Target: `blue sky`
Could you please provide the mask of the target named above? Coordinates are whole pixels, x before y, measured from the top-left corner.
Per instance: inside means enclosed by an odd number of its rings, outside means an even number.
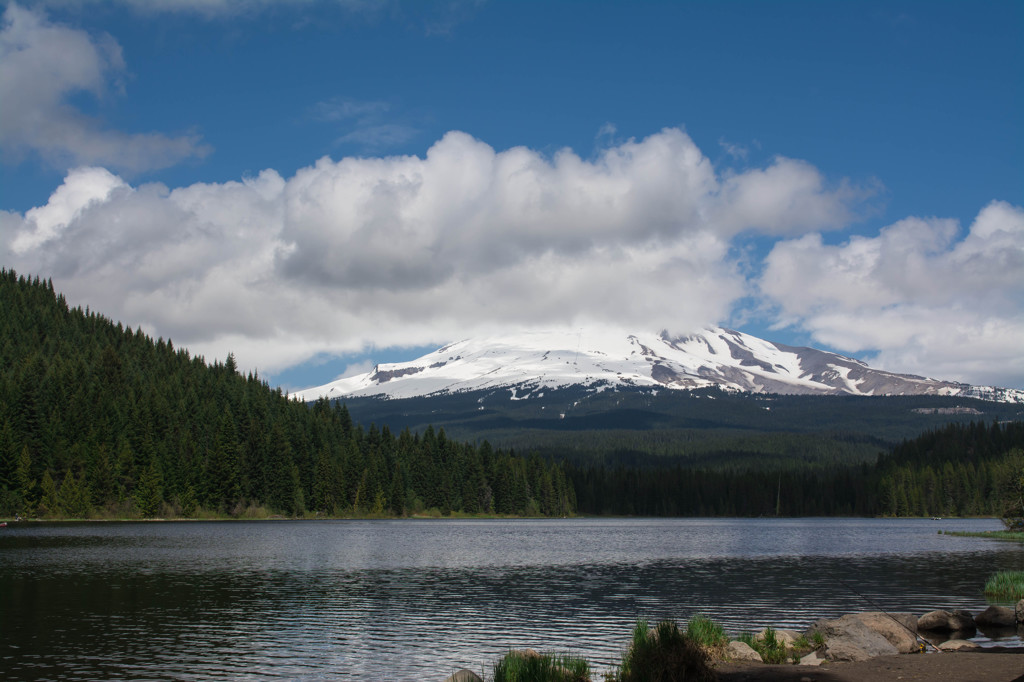
[[[718,323],[778,341],[835,349],[894,371],[1024,388],[1024,84],[1024,9],[1019,2],[478,2],[169,0],[109,2],[55,0],[5,4],[0,53],[0,258],[5,266],[50,277],[72,300],[214,358],[233,350],[240,364],[292,389],[327,382],[350,366],[404,358],[447,341],[504,328],[604,325],[684,331]]]

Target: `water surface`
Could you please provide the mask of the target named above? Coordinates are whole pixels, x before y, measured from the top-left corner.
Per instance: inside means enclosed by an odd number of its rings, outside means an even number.
[[[937,534],[938,530],[986,530],[1000,527],[996,520],[752,519],[228,522],[19,524],[0,531],[0,674],[9,679],[299,679],[440,680],[461,666],[480,671],[510,647],[578,652],[602,668],[616,663],[636,617],[686,619],[703,612],[734,633],[769,625],[803,630],[813,619],[864,610],[924,612],[935,608],[981,610],[987,606],[980,589],[991,572],[1024,567],[1024,545]]]

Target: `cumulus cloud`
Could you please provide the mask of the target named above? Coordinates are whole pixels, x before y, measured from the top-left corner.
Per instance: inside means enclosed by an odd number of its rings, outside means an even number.
[[[16,157],[33,153],[59,167],[86,164],[101,164],[129,172],[165,167],[190,157],[205,155],[208,150],[196,135],[171,137],[158,133],[129,134],[104,128],[101,122],[84,114],[71,103],[72,97],[83,92],[101,99],[120,89],[126,68],[120,47],[111,36],[92,37],[83,31],[50,22],[43,14],[12,3],[4,11],[0,33],[0,96],[4,109],[0,122],[0,146],[6,154]]]
[[[973,382],[1015,386],[1024,385],[1024,354],[1020,353],[1024,336],[1024,209],[996,200],[981,210],[964,237],[957,221],[932,218],[908,218],[883,229],[876,237],[855,236],[840,245],[829,245],[816,233],[777,243],[769,255],[759,287],[776,304],[787,322],[810,330],[819,341],[850,352],[876,351],[876,363],[887,368]]]
[[[341,353],[376,347],[424,345],[512,328],[600,323],[683,332],[727,319],[734,301],[750,292],[730,249],[737,235],[748,231],[779,232],[789,219],[818,230],[840,225],[852,214],[853,194],[843,184],[831,188],[812,167],[780,158],[767,167],[721,176],[685,133],[668,128],[645,139],[625,141],[588,161],[565,149],[550,157],[523,147],[499,151],[464,133],[449,132],[422,156],[324,159],[286,179],[271,169],[240,181],[169,188],[156,184],[132,186],[103,168],[83,167],[70,172],[47,204],[24,213],[0,215],[0,247],[18,270],[49,276],[73,300],[209,356],[221,357],[233,349],[241,365],[272,372],[322,353]],[[801,205],[814,207],[813,218],[793,214]],[[758,194],[766,181],[775,195],[769,201]]]

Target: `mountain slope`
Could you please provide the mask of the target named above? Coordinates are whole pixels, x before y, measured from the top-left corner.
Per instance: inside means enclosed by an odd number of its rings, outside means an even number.
[[[295,396],[308,402],[320,398],[362,397],[407,398],[500,389],[508,391],[511,399],[538,397],[545,391],[577,386],[592,392],[623,388],[658,389],[696,389],[714,386],[733,391],[803,395],[917,395],[960,396],[1024,404],[1024,391],[972,386],[873,369],[861,361],[817,349],[786,346],[727,329],[712,328],[684,337],[672,337],[667,334],[629,334],[612,331],[536,332],[467,340],[451,344],[410,362],[378,365],[370,372],[299,392]]]
[[[51,283],[0,268],[0,517],[81,518],[131,518],[161,516],[374,515],[401,516],[424,511],[564,516],[575,510],[574,495],[560,466],[458,441],[427,427],[418,435],[354,424],[344,406],[321,401],[310,406],[290,400],[254,375],[239,375],[232,356],[211,365],[166,341],[152,339],[92,312],[70,307]]]

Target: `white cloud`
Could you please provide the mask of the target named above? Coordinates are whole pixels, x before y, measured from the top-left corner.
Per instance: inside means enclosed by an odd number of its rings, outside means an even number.
[[[726,154],[737,161],[746,161],[748,157],[748,149],[744,146],[732,143],[728,141],[724,138],[720,138],[718,142],[719,145]]]
[[[172,190],[160,185],[130,186],[103,169],[83,168],[70,172],[46,206],[0,220],[0,244],[18,270],[50,277],[72,300],[215,358],[234,350],[241,366],[275,371],[322,353],[354,352],[370,346],[419,346],[501,329],[597,323],[683,331],[727,319],[734,301],[750,292],[729,251],[737,234],[749,230],[780,231],[796,206],[814,206],[815,223],[801,217],[801,224],[820,229],[840,225],[851,212],[847,190],[827,188],[812,167],[779,160],[767,168],[721,177],[687,135],[668,128],[641,141],[629,140],[588,161],[565,149],[550,157],[522,147],[499,152],[465,133],[449,132],[422,157],[323,159],[286,179],[270,169],[240,182],[198,184]],[[745,188],[769,175],[775,200],[755,202]]]
[[[720,204],[714,218],[720,226],[737,232],[752,229],[768,234],[777,235],[802,234],[808,230],[841,227],[856,218],[853,208],[876,191],[877,186],[856,187],[845,181],[834,188],[826,187],[825,177],[809,163],[778,156],[769,167],[762,169],[753,169],[726,177],[722,184]]]
[[[102,168],[81,168],[73,171],[66,182],[59,187],[51,196],[47,204],[27,211],[25,218],[31,229],[18,235],[11,245],[13,251],[20,254],[30,249],[35,248],[58,236],[61,230],[92,205],[106,202],[113,191],[129,187],[122,179]]]
[[[827,245],[817,233],[778,243],[766,259],[766,266],[760,285],[788,322],[810,330],[819,341],[850,352],[877,351],[877,364],[892,369],[972,382],[1016,386],[1024,385],[1024,233],[1024,209],[1004,202],[992,202],[980,212],[964,238],[958,240],[960,226],[953,220],[909,218],[889,226],[873,237],[853,237],[841,245]]]
[[[169,166],[189,157],[202,156],[208,151],[196,135],[169,137],[159,133],[130,134],[104,128],[101,122],[87,116],[70,103],[71,96],[84,92],[101,99],[120,89],[125,67],[120,47],[109,35],[94,39],[83,31],[49,22],[44,15],[12,3],[5,9],[0,30],[0,100],[3,104],[3,114],[0,118],[0,146],[7,155],[17,156],[34,153],[57,167],[98,163],[131,172]]]

